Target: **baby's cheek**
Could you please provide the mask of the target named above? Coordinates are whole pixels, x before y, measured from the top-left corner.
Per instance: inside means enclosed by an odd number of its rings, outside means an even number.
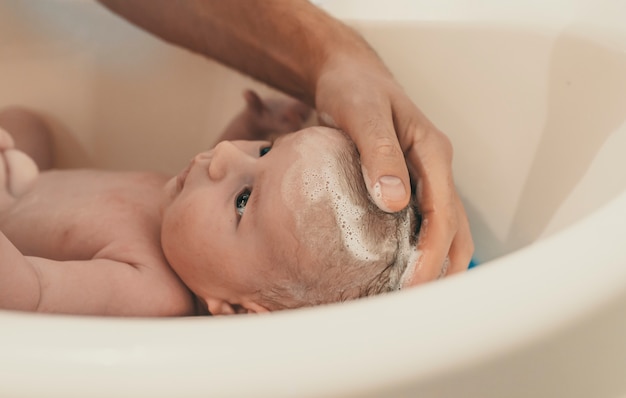
[[[184,247],[183,243],[185,238],[182,234],[181,227],[181,218],[177,211],[176,204],[169,206],[164,212],[161,228],[161,243],[163,250],[169,263],[181,262],[181,257]]]
[[[196,202],[185,197],[181,197],[170,205],[164,212],[161,230],[161,241],[168,260],[186,263],[194,262],[196,258],[201,258],[206,254],[207,238],[210,234],[209,224],[205,221],[206,215]]]

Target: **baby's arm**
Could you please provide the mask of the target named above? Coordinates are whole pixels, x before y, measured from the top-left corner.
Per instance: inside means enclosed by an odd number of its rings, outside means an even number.
[[[15,247],[0,230],[0,309],[10,309],[30,311],[34,311],[37,307],[40,296],[40,290],[39,277],[35,268]]]
[[[0,231],[0,309],[4,309],[88,315],[141,316],[163,316],[190,315],[189,310],[193,305],[190,295],[169,274],[148,267],[107,259],[97,259],[81,261],[59,261],[22,255],[8,239]]]

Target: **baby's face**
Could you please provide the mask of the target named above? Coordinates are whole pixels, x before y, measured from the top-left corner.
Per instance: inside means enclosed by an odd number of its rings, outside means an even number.
[[[267,141],[236,141],[219,143],[214,149],[197,155],[186,169],[167,184],[168,200],[163,212],[162,245],[168,261],[191,290],[200,297],[217,296],[222,300],[237,303],[255,295],[263,287],[263,281],[286,277],[280,259],[292,259],[302,263],[311,263],[302,257],[311,256],[308,250],[302,250],[296,217],[301,206],[310,206],[311,202],[307,200],[307,192],[311,191],[311,180],[305,180],[302,170],[314,170],[334,145],[347,145],[340,133],[319,127],[314,127],[281,137],[271,146]]]

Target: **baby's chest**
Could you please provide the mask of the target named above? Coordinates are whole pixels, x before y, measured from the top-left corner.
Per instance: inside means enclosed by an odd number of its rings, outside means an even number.
[[[57,181],[53,184],[49,184],[45,181],[15,203],[10,210],[0,217],[0,229],[23,254],[61,260],[74,260],[91,259],[101,250],[119,241],[158,241],[160,230],[158,207],[154,202],[156,192],[151,192],[150,187],[130,186],[109,183],[105,180],[97,184],[91,184],[87,181],[73,181],[73,184],[64,184]]]

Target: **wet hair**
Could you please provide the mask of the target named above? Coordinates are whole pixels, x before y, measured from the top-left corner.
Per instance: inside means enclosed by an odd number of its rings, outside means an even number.
[[[340,221],[336,217],[329,203],[305,210],[305,225],[298,235],[302,247],[307,245],[302,241],[325,242],[302,250],[308,250],[309,258],[314,258],[313,266],[303,266],[296,260],[277,254],[277,260],[285,265],[284,269],[287,276],[279,280],[273,279],[270,285],[260,292],[260,302],[274,310],[311,306],[355,299],[400,290],[403,280],[403,276],[416,257],[417,238],[421,223],[421,219],[416,203],[412,200],[407,207],[397,213],[388,213],[379,209],[370,196],[364,183],[358,151],[352,141],[344,137],[348,144],[333,147],[339,183],[352,204],[364,209],[359,220],[361,235],[369,252],[377,254],[374,258],[358,258],[350,252],[343,241]]]

